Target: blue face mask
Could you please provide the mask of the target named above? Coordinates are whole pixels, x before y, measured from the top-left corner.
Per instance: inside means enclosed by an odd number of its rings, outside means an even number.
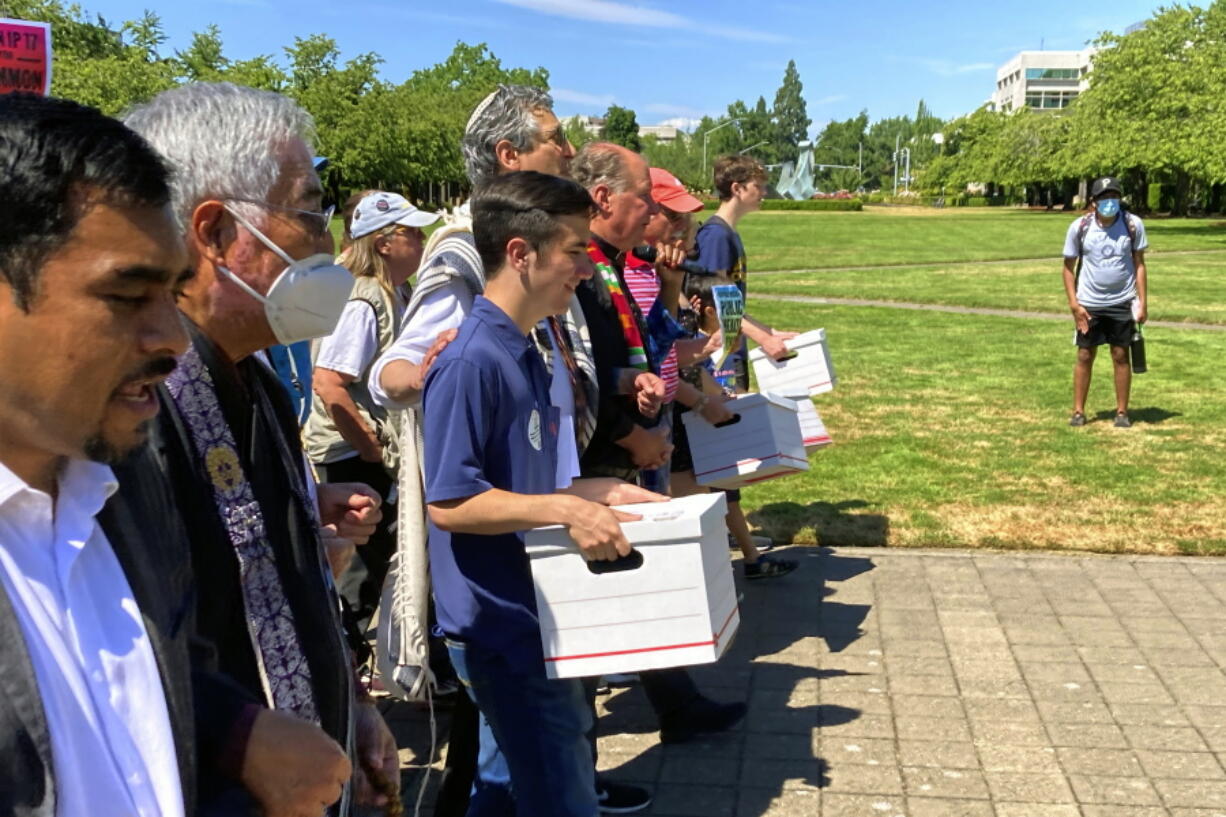
[[[1107,198],[1096,201],[1096,207],[1098,214],[1105,218],[1111,218],[1118,214],[1120,207],[1120,200],[1117,198]]]

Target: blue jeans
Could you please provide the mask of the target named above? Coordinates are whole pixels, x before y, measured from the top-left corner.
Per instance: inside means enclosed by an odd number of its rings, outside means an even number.
[[[669,494],[669,480],[671,472],[670,462],[666,462],[662,467],[654,469],[642,469],[639,474],[639,483],[643,488],[665,495]],[[660,428],[668,428],[668,438],[671,443],[673,436],[673,403],[668,403],[661,406],[659,421],[655,428],[657,434]]]
[[[547,679],[542,669],[525,672],[512,668],[501,654],[449,639],[447,645],[456,673],[481,712],[490,732],[509,770],[517,817],[597,817],[598,807],[596,797],[593,756],[586,736],[593,723],[582,683],[576,679]],[[468,817],[490,817],[506,813],[494,810],[494,791],[482,792],[486,776],[498,777],[497,761],[483,733],[477,784]]]

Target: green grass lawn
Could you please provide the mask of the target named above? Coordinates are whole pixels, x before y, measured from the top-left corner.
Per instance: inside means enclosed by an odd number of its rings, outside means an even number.
[[[835,270],[751,276],[750,295],[779,294],[925,303],[1067,314],[1067,302],[1063,290],[1059,259],[1046,262],[1024,262],[930,266],[869,270]],[[1154,320],[1186,321],[1226,324],[1226,253],[1197,255],[1148,255],[1150,316]]]
[[[760,213],[746,218],[742,229],[751,271],[806,268],[815,271],[751,276],[749,309],[758,318],[789,330],[826,327],[840,383],[834,392],[814,399],[836,442],[813,457],[811,471],[748,489],[743,500],[753,523],[779,539],[827,545],[949,546],[1076,549],[1160,553],[1226,553],[1226,470],[1219,465],[1226,434],[1225,333],[1151,327],[1147,334],[1151,372],[1133,379],[1133,429],[1114,429],[1110,420],[1114,404],[1105,350],[1096,370],[1085,429],[1068,428],[1073,357],[1070,322],[772,301],[754,295],[789,294],[998,308],[1063,314],[1066,308],[1058,267],[1064,232],[1075,215],[1008,210],[872,210],[861,213]],[[1149,220],[1150,314],[1155,319],[1226,324],[1226,251],[1226,225],[1211,220]],[[836,269],[889,264],[908,265],[893,269]],[[1050,258],[993,264],[963,262]]]
[[[753,296],[787,294],[916,302],[1065,313],[1058,261],[1065,231],[1075,215],[997,209],[943,210],[871,208],[861,213],[758,213],[741,223],[751,271],[812,268],[819,271],[752,276],[749,309],[756,317],[788,330],[826,327],[839,382],[837,389],[814,400],[836,443],[812,456],[810,472],[755,485],[743,497],[751,522],[782,541],[838,545],[1003,547],[1226,555],[1226,471],[1220,461],[1226,441],[1226,333],[1151,327],[1147,334],[1151,372],[1134,379],[1132,430],[1113,428],[1109,361],[1104,350],[1091,391],[1088,427],[1068,428],[1071,397],[1071,323],[868,307],[783,303]],[[1226,251],[1226,224],[1212,220],[1149,220],[1152,318],[1226,324]],[[1052,260],[986,265],[960,262],[1036,258]],[[902,269],[845,270],[836,267],[906,264]]]
[[[739,228],[746,246],[751,271],[898,264],[935,264],[940,262],[1033,258],[1059,258],[1067,229],[1077,213],[1050,213],[1009,208],[946,209],[870,207],[861,212],[760,212],[745,217]],[[1146,221],[1151,251],[1226,249],[1226,223],[1202,219],[1150,219]]]
[[[753,523],[779,539],[826,545],[872,545],[1055,548],[1164,553],[1226,553],[1226,470],[1220,466],[1225,441],[1226,334],[1191,330],[1151,329],[1148,342],[1151,372],[1134,379],[1132,430],[1113,428],[1109,360],[1099,360],[1087,412],[1093,422],[1081,429],[1068,428],[1073,353],[1067,326],[1047,321],[845,306],[816,306],[752,300],[752,312],[774,325],[788,329],[826,328],[839,382],[837,389],[814,400],[836,443],[812,456],[810,472],[767,482],[747,490],[743,501]]]

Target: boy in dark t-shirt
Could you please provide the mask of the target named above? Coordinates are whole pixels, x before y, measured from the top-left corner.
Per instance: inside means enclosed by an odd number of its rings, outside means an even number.
[[[733,155],[719,158],[714,165],[714,185],[721,202],[717,212],[700,227],[697,234],[698,264],[715,273],[724,274],[739,287],[744,298],[747,294],[747,266],[744,246],[736,228],[742,216],[760,209],[766,190],[766,170],[760,163],[747,156]],[[775,330],[745,314],[743,321],[744,335],[758,344],[774,359],[782,359],[789,353],[783,342],[797,334]],[[741,349],[729,358],[728,365],[736,368],[736,387],[739,392],[748,391],[749,383],[747,341],[743,339]]]

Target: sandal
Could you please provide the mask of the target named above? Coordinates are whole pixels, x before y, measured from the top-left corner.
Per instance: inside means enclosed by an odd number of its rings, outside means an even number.
[[[1069,425],[1075,427],[1085,426],[1087,420],[1083,412],[1074,412],[1069,421]]]
[[[747,579],[754,579],[780,577],[788,574],[798,567],[798,561],[786,560],[768,556],[762,556],[755,563],[745,564],[745,575]]]

